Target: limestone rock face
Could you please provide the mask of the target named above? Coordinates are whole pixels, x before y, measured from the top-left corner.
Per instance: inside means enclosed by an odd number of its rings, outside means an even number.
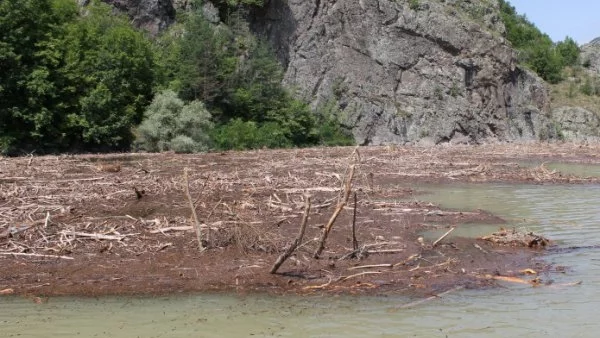
[[[103,0],[103,1],[128,14],[134,25],[147,31],[154,35],[165,29],[175,21],[175,11],[172,0]]]
[[[326,101],[335,100],[341,112],[341,120],[353,133],[359,144],[411,143],[423,139],[433,140],[435,144],[452,141],[520,140],[541,139],[556,136],[549,118],[549,94],[542,80],[532,73],[517,66],[514,51],[502,37],[504,28],[500,20],[497,2],[493,0],[472,1],[466,0],[313,0],[270,0],[264,8],[252,13],[252,28],[269,39],[286,69],[285,82],[300,92],[318,110]]]
[[[585,67],[599,75],[600,73],[600,37],[593,40],[589,43],[582,46],[581,49],[581,60]]]
[[[600,118],[597,113],[585,109],[580,107],[561,107],[553,110],[554,119],[559,127],[562,135],[566,140],[581,141],[600,140]]]

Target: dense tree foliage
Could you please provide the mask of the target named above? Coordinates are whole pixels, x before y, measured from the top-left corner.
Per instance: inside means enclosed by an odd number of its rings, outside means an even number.
[[[75,0],[20,0],[0,2],[0,153],[17,154],[25,152],[94,151],[124,150],[129,148],[137,137],[136,147],[152,151],[173,150],[185,152],[206,150],[209,146],[226,149],[277,147],[348,143],[351,138],[341,130],[334,116],[323,117],[312,113],[307,104],[294,98],[282,85],[283,71],[269,47],[251,34],[245,16],[247,7],[263,5],[263,0],[226,0],[216,1],[226,25],[209,23],[203,16],[200,1],[196,1],[191,12],[180,16],[181,21],[158,37],[151,39],[131,26],[129,20],[98,0],[80,8]]]
[[[74,18],[77,10],[74,3],[68,1],[24,0],[22,1],[0,1],[0,152],[11,152],[34,143],[45,143],[49,131],[56,133],[58,128],[54,122],[54,108],[58,104],[57,95],[61,80],[56,70],[63,63],[60,48],[50,42],[64,32],[63,25]]]
[[[157,94],[147,109],[143,121],[137,130],[138,136],[136,142],[139,148],[148,151],[162,151],[171,150],[184,153],[208,150],[210,143],[209,134],[212,128],[211,116],[201,101],[195,101],[185,104],[174,91],[166,90]]]
[[[215,147],[223,149],[237,149],[267,147],[284,147],[319,144],[325,136],[319,134],[314,114],[310,110],[307,104],[296,99],[281,85],[283,77],[283,69],[266,43],[256,39],[250,32],[242,10],[238,9],[229,13],[227,17],[228,25],[213,26],[203,17],[200,10],[189,13],[183,27],[172,27],[172,32],[166,32],[161,42],[170,52],[164,50],[158,54],[167,55],[172,61],[165,64],[166,81],[185,101],[202,100],[211,111],[216,124],[216,129],[212,134]],[[342,142],[347,144],[350,137],[346,137]],[[173,34],[178,30],[182,34]]]
[[[153,75],[153,59],[149,42],[141,33],[132,28],[125,17],[114,15],[108,6],[95,3],[87,7],[85,13],[81,14],[75,2],[71,0],[28,0],[24,1],[2,1],[0,5],[0,152],[7,153],[26,150],[49,151],[126,149],[133,139],[131,128],[141,121],[144,108],[152,97]]]
[[[550,37],[542,32],[524,16],[517,13],[516,10],[508,1],[500,0],[501,16],[506,28],[506,37],[519,52],[519,57],[521,62],[528,66],[544,79],[552,83],[556,83],[562,80],[562,72],[565,66],[574,65],[579,61],[579,48],[572,38],[567,37],[564,41],[554,44]]]

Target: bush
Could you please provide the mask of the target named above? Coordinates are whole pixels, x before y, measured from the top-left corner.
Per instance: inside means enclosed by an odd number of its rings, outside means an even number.
[[[343,129],[340,123],[340,118],[341,112],[335,99],[330,99],[317,107],[316,116],[316,123],[317,127],[316,132],[318,140],[318,144],[326,146],[341,146],[354,145],[355,141],[352,135],[349,131]]]
[[[567,66],[576,66],[579,62],[580,54],[580,50],[576,42],[571,38],[567,36],[564,41],[559,42],[556,46],[557,51],[561,57],[564,65]]]
[[[246,149],[257,149],[265,147],[270,148],[282,148],[291,147],[293,144],[286,136],[281,127],[277,123],[271,122],[267,122],[261,125],[253,121],[245,121],[237,118],[215,129],[213,136],[213,142],[218,149],[228,150],[229,149],[241,150]]]
[[[200,101],[193,101],[187,105],[172,91],[166,90],[158,93],[146,111],[144,119],[137,130],[138,138],[136,142],[138,148],[152,152],[172,150],[179,152],[195,152],[208,150],[210,132],[212,128],[211,115]]]
[[[193,139],[188,136],[183,135],[179,135],[172,139],[169,145],[170,149],[171,149],[177,153],[193,153],[198,151],[198,144]]]

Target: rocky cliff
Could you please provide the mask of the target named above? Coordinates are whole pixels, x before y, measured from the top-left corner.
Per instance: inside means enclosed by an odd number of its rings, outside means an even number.
[[[549,119],[549,95],[544,82],[532,73],[517,66],[514,51],[502,37],[504,29],[499,17],[498,3],[494,0],[267,0],[265,6],[251,14],[252,29],[271,42],[286,70],[285,81],[318,109],[328,102],[335,102],[344,125],[351,129],[359,144],[413,143],[478,142],[489,140],[519,140],[542,139],[555,136],[555,129]],[[171,20],[169,0],[105,0],[114,4],[131,3],[124,8],[135,18],[145,18],[144,8],[168,8],[154,22],[157,29]],[[178,0],[175,7],[186,1]]]
[[[581,47],[581,59],[584,66],[585,67],[594,72],[598,75],[600,72],[600,37],[599,37],[586,44]]]
[[[131,18],[134,25],[144,29],[152,34],[156,34],[165,29],[174,22],[176,13],[173,4],[173,0],[102,0],[102,1],[112,5],[116,8],[128,14]],[[86,5],[91,0],[79,0],[79,5]]]
[[[600,38],[596,38],[589,43],[582,46],[580,60],[583,67],[576,67],[566,79],[563,83],[552,86],[552,113],[555,124],[560,132],[560,136],[566,140],[585,141],[600,141],[600,98],[598,95],[599,88],[600,64]],[[581,88],[588,85],[589,93],[583,92]]]
[[[515,53],[502,37],[504,28],[500,21],[496,1],[448,0],[444,1],[372,0],[296,0],[280,1],[272,0],[260,11],[254,13],[253,28],[272,42],[287,70],[285,80],[289,85],[299,89],[317,107],[323,102],[333,99],[338,102],[344,124],[351,128],[359,144],[407,143],[423,139],[434,143],[479,141],[487,139],[505,140],[546,138],[555,135],[549,123],[549,95],[542,80],[516,65]]]

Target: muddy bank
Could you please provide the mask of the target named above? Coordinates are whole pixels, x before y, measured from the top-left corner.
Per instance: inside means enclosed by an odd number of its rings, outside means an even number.
[[[424,183],[475,182],[517,182],[543,184],[598,184],[598,178],[578,177],[554,171],[543,165],[529,166],[523,163],[548,162],[598,163],[599,149],[594,145],[551,144],[427,148],[373,147],[360,148],[352,188],[357,195],[355,226],[362,259],[346,257],[354,250],[351,231],[354,215],[354,203],[352,197],[336,221],[319,260],[313,258],[322,230],[336,208],[350,164],[353,148],[336,148],[216,153],[200,155],[149,154],[127,154],[44,157],[0,158],[0,290],[11,289],[17,294],[40,296],[67,295],[159,294],[201,291],[263,291],[279,293],[376,293],[387,292],[431,294],[459,285],[478,287],[494,284],[489,275],[514,276],[524,269],[544,270],[542,263],[533,263],[531,259],[541,252],[538,248],[505,246],[486,241],[462,238],[446,238],[433,247],[433,240],[422,238],[421,233],[432,228],[449,229],[458,224],[479,223],[500,224],[504,221],[481,210],[442,210],[437,206],[419,201],[419,186]],[[312,206],[305,238],[301,246],[274,275],[268,272],[279,255],[296,236],[303,211],[305,194],[311,194]],[[190,192],[203,230],[203,240],[208,249],[200,254],[184,189],[183,170],[188,167]]]

